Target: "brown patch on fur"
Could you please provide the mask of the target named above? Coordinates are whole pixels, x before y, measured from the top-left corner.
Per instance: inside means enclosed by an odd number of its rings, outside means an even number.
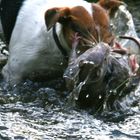
[[[91,37],[91,35],[95,37],[96,38],[97,38],[96,33],[95,27],[95,23],[91,15],[87,12],[85,8],[81,6],[78,6],[70,9],[70,14],[71,14],[69,19],[66,22],[66,20],[61,24],[65,24],[65,26],[63,26],[63,31],[67,41],[70,46],[71,46],[72,40],[72,38],[76,31],[81,37],[87,38],[87,40],[91,40],[92,42],[94,41]],[[81,44],[83,44],[85,43],[81,41]]]
[[[114,38],[110,31],[110,27],[109,18],[107,13],[106,10],[99,5],[97,4],[90,5],[92,6],[90,7],[93,8],[93,15],[90,15],[87,10],[83,7],[82,6],[78,6],[71,8],[66,7],[58,8],[52,8],[46,11],[45,16],[45,22],[48,30],[54,26],[57,22],[61,23],[63,26],[62,28],[64,36],[69,46],[72,46],[72,38],[76,32],[82,37],[86,39],[83,40],[81,39],[79,44],[82,45],[88,43],[84,40],[88,40],[92,42],[96,42],[103,41],[109,44],[111,44]]]
[[[108,14],[105,9],[100,6],[101,5],[96,4],[92,4],[93,6],[93,18],[95,22],[96,26],[95,26],[98,33],[99,38],[100,37],[99,41],[102,41],[108,43],[110,45],[112,45],[113,44],[114,36],[113,36],[111,31],[110,28],[110,20]]]
[[[72,38],[75,33],[78,32],[80,36],[81,36],[88,39],[93,41],[90,35],[95,36],[96,36],[95,38],[97,38],[96,34],[95,35],[96,30],[95,29],[95,25],[94,21],[92,17],[84,7],[80,6],[75,6],[77,7],[70,8],[66,7],[60,8],[52,8],[46,11],[45,16],[45,20],[47,27],[48,30],[56,24],[57,21],[63,25],[63,32],[67,42],[70,47],[72,44]]]

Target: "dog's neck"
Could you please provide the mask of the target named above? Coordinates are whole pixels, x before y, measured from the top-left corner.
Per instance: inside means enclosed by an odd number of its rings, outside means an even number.
[[[68,58],[70,50],[70,48],[65,39],[62,31],[62,25],[58,23],[55,25],[54,24],[53,30],[53,34],[54,40],[62,54],[63,54],[64,57]]]
[[[57,46],[65,58],[69,57],[68,56],[67,52],[63,46],[62,46],[60,41],[59,40],[56,30],[56,25],[54,25],[53,28],[53,37],[55,41],[55,42],[57,45]]]

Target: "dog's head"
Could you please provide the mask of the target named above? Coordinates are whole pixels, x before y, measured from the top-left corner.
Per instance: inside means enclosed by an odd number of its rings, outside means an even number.
[[[47,30],[51,29],[57,22],[61,24],[62,26],[62,31],[66,41],[69,46],[71,46],[73,34],[78,33],[82,38],[83,36],[84,40],[81,40],[80,45],[86,44],[90,42],[94,42],[96,43],[101,41],[111,44],[114,38],[110,30],[110,26],[109,17],[105,9],[103,8],[98,4],[92,3],[91,6],[91,11],[89,14],[89,10],[88,10],[83,6],[76,6],[71,8],[67,7],[55,7],[47,10],[45,14],[45,21],[47,28]]]

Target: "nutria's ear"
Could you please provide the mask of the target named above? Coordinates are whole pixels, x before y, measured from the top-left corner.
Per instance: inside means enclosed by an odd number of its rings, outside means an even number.
[[[66,7],[62,8],[54,8],[48,9],[45,13],[45,21],[47,28],[47,30],[50,30],[58,21],[59,23],[62,18],[68,19],[66,18],[69,17],[70,13],[70,9]]]

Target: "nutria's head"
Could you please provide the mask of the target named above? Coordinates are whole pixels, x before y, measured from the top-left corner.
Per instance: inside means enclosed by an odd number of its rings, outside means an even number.
[[[99,95],[102,89],[100,86],[102,85],[103,81],[104,78],[107,71],[108,65],[108,58],[110,50],[110,47],[106,44],[101,42],[94,47],[91,48],[86,51],[78,57],[75,59],[71,59],[74,61],[70,63],[66,70],[64,74],[64,79],[66,80],[66,84],[68,88],[72,93],[74,97],[75,100],[80,100],[78,99],[82,97],[80,96],[85,96],[85,98],[89,97],[91,96],[87,89],[87,88],[90,89],[92,96],[99,94],[97,95]],[[94,91],[94,95],[92,94]]]

